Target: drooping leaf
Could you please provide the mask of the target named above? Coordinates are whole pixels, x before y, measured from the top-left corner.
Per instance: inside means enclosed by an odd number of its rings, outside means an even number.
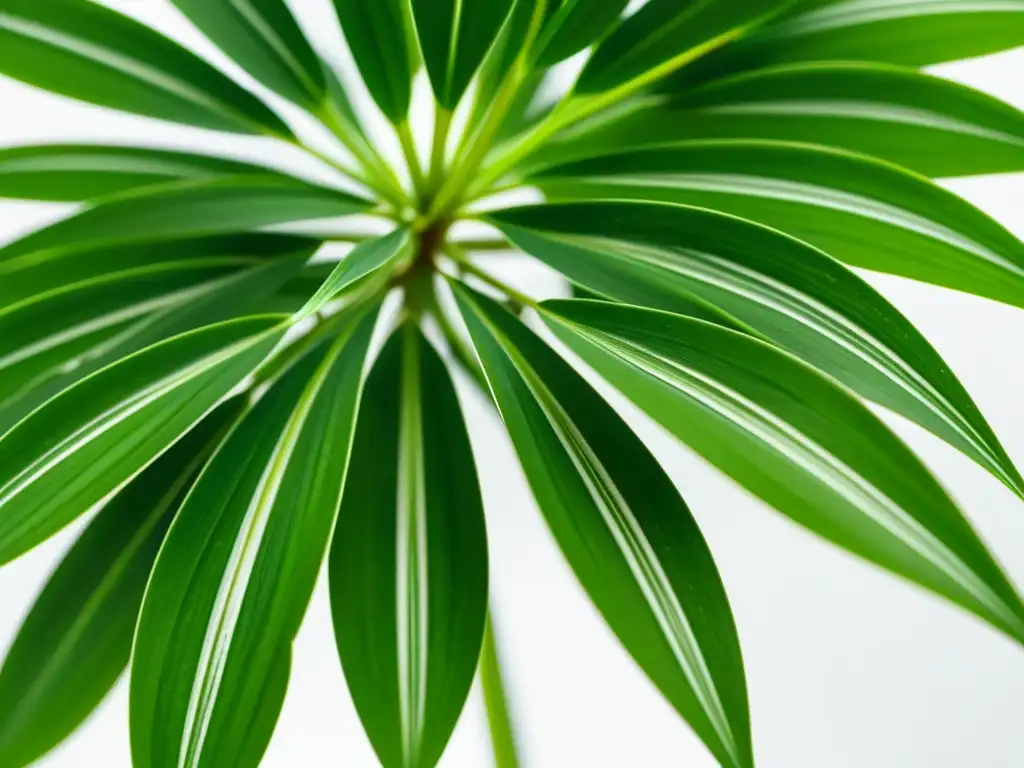
[[[344,257],[298,314],[302,317],[313,314],[338,295],[358,281],[379,270],[389,263],[402,257],[408,253],[412,241],[409,229],[402,227],[387,235],[369,240],[360,244]]]
[[[699,206],[731,213],[787,232],[854,266],[900,275],[1024,307],[1024,245],[1004,228],[965,201],[924,178],[885,163],[837,150],[783,142],[724,140],[678,144],[674,146],[605,156],[542,171],[535,182],[553,200],[605,198],[656,200]]]
[[[349,482],[346,486],[330,556],[330,591],[336,639],[349,690],[368,736],[384,768],[432,768],[440,758],[468,695],[482,642],[487,606],[487,551],[482,502],[466,428],[450,377],[440,358],[414,325],[406,324],[392,336],[370,374],[359,415]]]
[[[200,58],[146,26],[98,4],[81,0],[4,0],[0,6],[0,73],[69,97],[120,110],[215,130],[291,137],[291,130],[261,101]]]
[[[6,563],[40,543],[138,474],[223,398],[269,353],[285,332],[281,316],[262,316],[227,322],[185,334],[130,356],[88,377],[43,405],[0,438],[0,564]]]
[[[137,269],[70,286],[0,311],[0,434],[52,396],[100,368],[155,343],[196,328],[235,317],[239,312],[252,310],[263,299],[271,295],[297,273],[306,257],[302,254],[251,266],[227,260],[178,262]]]
[[[614,28],[630,0],[564,0],[556,9],[544,28],[537,44],[536,62],[539,66],[547,67],[569,58],[597,41]]]
[[[774,139],[832,146],[880,158],[932,177],[948,177],[1024,170],[1024,113],[980,91],[909,69],[880,64],[812,62],[747,72],[681,92],[677,97],[656,99],[615,119],[571,132],[530,162],[533,167],[619,151],[695,139]]]
[[[35,258],[53,249],[110,247],[178,238],[240,233],[279,223],[353,214],[366,210],[370,203],[346,193],[282,177],[268,176],[249,176],[196,182],[180,182],[104,199],[94,206],[16,241],[0,249],[0,263],[30,254]]]
[[[454,110],[509,14],[515,0],[410,0],[424,61],[438,104],[449,110]]]
[[[611,90],[626,83],[654,72],[668,74],[690,61],[696,60],[754,28],[789,4],[792,0],[650,0],[634,14],[625,19],[597,48],[581,74],[575,89],[580,94],[593,94]]]
[[[149,575],[167,529],[209,454],[240,412],[244,399],[236,398],[222,405],[191,430],[184,438],[104,505],[58,566],[23,623],[0,672],[0,767],[17,768],[29,765],[73,732],[101,701],[128,664],[136,622]]]
[[[301,106],[315,110],[321,107],[326,96],[326,81],[320,60],[306,39],[284,0],[172,0],[173,4],[187,16],[209,38],[250,74],[270,89]]]
[[[328,340],[285,373],[242,419],[213,457],[177,516],[158,559],[145,598],[134,648],[130,698],[133,764],[141,768],[218,765],[257,767],[274,728],[281,700],[267,694],[281,666],[286,665],[325,552],[346,477],[364,363],[376,313],[360,321],[355,315],[336,340]],[[262,705],[269,707],[264,720],[253,727]]]
[[[404,121],[409,111],[414,65],[406,42],[405,15],[402,9],[403,0],[334,0],[334,4],[348,44],[368,90],[383,113],[395,124]]]
[[[750,222],[703,209],[650,203],[598,202],[529,207],[498,213],[491,217],[515,244],[571,278],[617,300],[729,325],[718,318],[693,310],[693,296],[705,301],[860,393],[934,432],[984,466],[1015,492],[1024,496],[1024,481],[965,389],[931,345],[902,314],[862,279],[823,253],[799,241]]]
[[[268,169],[242,162],[207,155],[134,147],[87,145],[39,145],[0,149],[0,198],[17,198],[58,202],[76,202],[181,180],[201,180],[233,175],[268,174]]]
[[[799,523],[839,545],[956,602],[1019,641],[1024,642],[1024,609],[1015,591],[957,508],[920,462],[889,429],[846,390],[789,355],[748,336],[683,316],[605,302],[555,301],[544,303],[544,319],[560,338],[608,380],[666,428],[741,485]]]
[[[249,233],[180,239],[167,239],[156,242],[115,246],[102,245],[78,247],[73,241],[63,248],[53,248],[19,257],[0,260],[0,307],[5,307],[41,294],[63,289],[70,285],[126,271],[176,262],[217,260],[254,265],[292,256],[312,256],[320,245],[320,241],[305,237],[270,233]]]
[[[748,708],[740,648],[726,594],[708,548],[685,503],[649,451],[609,405],[564,361],[517,319],[493,301],[455,285],[456,298],[480,358],[497,405],[514,444],[534,495],[557,541],[582,584],[623,645],[724,766],[752,766]]]

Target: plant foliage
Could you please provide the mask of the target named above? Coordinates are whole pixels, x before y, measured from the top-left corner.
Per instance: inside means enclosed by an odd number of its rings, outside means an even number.
[[[94,515],[36,601],[0,670],[0,768],[27,766],[75,731],[129,663],[132,757],[137,768],[257,767],[270,740],[287,689],[293,641],[325,560],[340,664],[369,739],[385,768],[430,768],[440,760],[479,668],[499,767],[518,764],[489,617],[487,536],[476,466],[451,371],[478,385],[506,426],[540,510],[586,593],[628,652],[723,767],[751,768],[755,762],[740,642],[721,577],[688,506],[648,448],[562,352],[568,349],[680,440],[775,509],[828,540],[945,598],[1024,643],[1024,602],[957,507],[929,471],[864,403],[875,402],[933,432],[1024,498],[1024,479],[955,375],[911,322],[849,267],[890,273],[1024,307],[1024,242],[931,178],[1024,171],[1024,114],[995,98],[920,71],[923,66],[1024,45],[1024,0],[332,0],[354,68],[310,42],[285,0],[169,0],[248,77],[247,86],[163,34],[91,0],[0,0],[0,74],[91,104],[262,142],[265,148],[307,152],[322,174],[196,152],[133,146],[21,146],[0,150],[0,197],[79,204],[74,214],[0,248],[0,564],[14,560],[92,510]],[[563,274],[570,299],[540,300],[496,278],[477,258],[483,252],[523,252]],[[412,120],[415,88],[432,90],[433,132]],[[310,222],[356,218],[364,228],[326,235]],[[301,131],[300,110],[334,139],[328,150]],[[539,189],[544,203],[512,206],[501,192]],[[402,148],[403,162],[388,161],[387,144]]]

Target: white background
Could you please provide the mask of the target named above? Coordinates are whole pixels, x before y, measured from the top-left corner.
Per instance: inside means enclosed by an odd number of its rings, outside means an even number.
[[[618,405],[652,447],[689,502],[711,544],[728,589],[743,643],[758,764],[764,768],[960,768],[1016,768],[1023,764],[1024,651],[966,614],[819,541],[746,495],[617,399]],[[531,499],[506,437],[488,407],[466,388],[463,400],[470,420],[488,508],[496,616],[525,766],[562,768],[569,766],[712,767],[714,761],[620,649],[567,570]],[[886,276],[870,279],[925,332],[961,377],[1019,465],[1024,465],[1024,311]],[[265,761],[265,766],[376,766],[346,692],[331,635],[326,594],[321,583],[296,646],[294,669],[285,708]],[[124,140],[173,146],[202,146],[265,156],[266,146],[254,140],[220,137],[79,105],[0,78],[0,146],[52,140]],[[927,461],[971,517],[1018,584],[1024,585],[1024,506],[981,470],[930,436],[893,418],[889,421]],[[41,763],[50,768],[128,767],[127,690],[124,680],[76,736]],[[77,526],[0,571],[0,648],[8,643],[47,575],[73,538]],[[940,68],[944,74],[982,88],[1024,109],[1024,54],[1023,50]],[[949,185],[1024,237],[1024,174],[959,181]],[[480,693],[475,690],[442,764],[447,768],[490,764]],[[106,0],[213,56],[210,49],[163,0]],[[0,205],[0,239],[5,240],[66,212],[66,207],[4,203]],[[337,46],[328,0],[290,0],[320,45]],[[518,276],[540,292],[553,288],[549,277],[522,262]]]

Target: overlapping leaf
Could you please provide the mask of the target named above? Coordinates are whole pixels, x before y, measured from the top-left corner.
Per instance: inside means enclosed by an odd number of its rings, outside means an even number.
[[[275,724],[284,692],[279,682],[290,664],[291,645],[310,598],[345,482],[364,362],[376,313],[357,324],[355,316],[337,339],[322,345],[282,376],[232,431],[204,471],[171,528],[148,587],[134,647],[131,689],[132,762],[140,768],[221,765],[249,768],[259,764]]]
[[[301,31],[284,0],[171,0],[174,4],[226,53],[259,81],[282,96],[310,109],[317,110],[322,106],[327,93],[326,81],[322,64]]]
[[[646,100],[620,117],[579,127],[530,162],[536,166],[624,150],[693,139],[775,139],[833,146],[878,157],[934,178],[1024,170],[1024,113],[984,93],[909,69],[873,63],[823,63],[813,62],[747,72],[681,92],[677,97]]]
[[[682,499],[648,450],[607,403],[564,361],[508,312],[489,299],[455,285],[456,298],[478,352],[496,402],[542,512],[580,582],[626,648],[724,766],[752,766],[746,691],[740,650],[727,598],[707,545]]]
[[[359,414],[350,479],[345,489],[330,555],[330,585],[335,634],[350,693],[378,757],[385,768],[432,768],[439,760],[468,695],[483,637],[487,603],[487,552],[482,502],[468,436],[452,383],[441,359],[414,325],[405,324],[392,336],[371,372]]]
[[[0,5],[0,73],[56,93],[111,108],[205,128],[242,133],[267,134],[291,137],[291,130],[262,102],[197,56],[141,23],[87,0],[1,0]]]
[[[1024,642],[1024,608],[1016,592],[948,496],[919,461],[880,420],[842,388],[785,353],[748,336],[690,318],[612,303],[571,301],[545,302],[543,318],[561,339],[608,380],[675,435],[740,484],[798,522],[839,545],[956,602],[1019,641]]]
[[[537,44],[536,62],[541,67],[551,66],[570,57],[601,39],[604,35],[614,29],[630,0],[566,0],[565,2],[553,4],[554,10],[550,18],[546,23]]]
[[[534,181],[552,199],[642,199],[683,203],[727,212],[778,228],[824,250],[830,255],[854,266],[905,276],[1024,307],[1024,244],[996,222],[960,198],[920,177],[882,162],[836,150],[782,142],[727,140],[683,143],[672,147],[621,153],[542,170]]]
[[[206,459],[243,407],[244,399],[234,398],[209,415],[171,449],[109,501],[80,536],[51,577],[26,618],[0,670],[0,767],[17,768],[30,764],[73,732],[109,691],[128,663],[137,619],[146,583],[167,529]]]
[[[914,326],[867,283],[820,251],[775,231],[739,219],[698,208],[647,203],[597,202],[529,207],[498,213],[490,217],[517,246],[558,270],[573,281],[618,300],[728,325],[732,317],[867,397],[898,412],[939,435],[980,463],[1020,495],[1024,495],[1024,481],[973,401],[946,364]],[[695,303],[695,298],[729,313],[725,321]]]
[[[230,392],[274,347],[285,332],[280,317],[266,316],[227,322],[183,335],[144,350],[90,376],[46,403],[0,438],[0,563],[8,562],[52,535],[140,472]]]

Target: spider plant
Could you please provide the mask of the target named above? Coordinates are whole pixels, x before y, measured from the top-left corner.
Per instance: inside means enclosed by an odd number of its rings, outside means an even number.
[[[341,669],[369,740],[384,767],[427,768],[439,762],[479,669],[499,767],[518,764],[489,617],[487,534],[475,463],[452,375],[478,385],[506,426],[539,509],[581,585],[626,650],[722,766],[748,768],[755,763],[740,642],[719,572],[684,499],[642,441],[588,381],[597,374],[735,482],[819,536],[943,597],[1015,640],[1024,642],[1024,603],[944,488],[864,402],[894,411],[950,443],[1021,497],[1024,480],[966,390],[923,335],[850,267],[888,273],[1024,307],[1024,243],[931,178],[1024,171],[1024,115],[994,98],[921,71],[923,66],[1024,45],[1023,0],[332,0],[348,50],[317,50],[284,0],[168,0],[234,64],[227,73],[151,27],[89,0],[0,0],[0,74],[94,105],[259,141],[261,162],[133,145],[17,146],[0,151],[0,197],[81,204],[71,215],[0,248],[0,564],[13,561],[85,514],[93,515],[32,607],[0,670],[0,768],[26,766],[66,738],[98,704],[130,661],[130,748],[137,768],[256,767],[270,741],[288,683],[292,644],[325,561]],[[564,275],[567,299],[540,299],[497,277],[491,265],[520,251]],[[431,132],[409,117],[416,78],[433,92]],[[314,164],[300,172],[283,160],[300,154]],[[528,206],[509,190],[540,190]]]

